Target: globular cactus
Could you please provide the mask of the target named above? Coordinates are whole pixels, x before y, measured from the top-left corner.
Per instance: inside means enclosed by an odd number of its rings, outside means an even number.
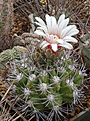
[[[7,62],[10,60],[12,60],[16,58],[19,58],[19,52],[22,53],[27,51],[28,50],[24,47],[19,46],[15,46],[11,49],[4,50],[1,54],[0,52],[0,62],[6,63]]]
[[[23,102],[21,107],[18,107],[23,111],[27,110],[26,112],[32,111],[31,112],[33,113],[39,111],[41,111],[47,108],[47,109],[51,108],[50,109],[56,110],[56,106],[58,111],[60,110],[60,106],[64,103],[71,104],[71,103],[75,104],[77,101],[77,103],[81,100],[84,95],[82,89],[83,91],[83,85],[82,81],[84,80],[85,73],[85,69],[84,72],[78,68],[77,67],[76,61],[74,61],[71,59],[70,58],[68,59],[64,57],[65,55],[63,54],[64,56],[59,57],[59,61],[58,59],[53,62],[53,64],[44,60],[46,63],[44,67],[43,64],[42,64],[38,62],[36,65],[35,60],[35,59],[33,56],[27,56],[27,58],[25,54],[22,58],[24,59],[16,60],[12,61],[14,62],[10,62],[10,66],[9,70],[8,79],[7,77],[8,83],[14,80],[14,85],[12,88],[12,92],[11,94],[17,97],[18,95],[19,97],[17,101],[21,101],[20,100]],[[35,53],[33,51],[32,55]],[[80,85],[82,85],[81,89],[80,86]]]
[[[20,57],[19,53],[20,53],[24,54],[22,53],[27,52],[27,49],[24,47],[19,46],[15,46],[11,49],[8,49],[3,51],[3,52],[0,53],[0,75],[3,75],[5,79],[7,77],[4,75],[7,75],[3,73],[7,73],[7,70],[5,66],[6,66],[9,61],[15,59],[19,59],[20,58],[19,55]]]

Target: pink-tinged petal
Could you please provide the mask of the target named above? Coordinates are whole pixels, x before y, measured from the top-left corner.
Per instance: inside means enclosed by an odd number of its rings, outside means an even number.
[[[41,49],[45,44],[48,44],[48,42],[44,41],[40,44]]]
[[[47,43],[43,45],[42,49],[43,49],[49,45],[51,44]]]
[[[49,39],[53,42],[54,40],[54,36],[53,35],[49,35]]]
[[[61,45],[64,41],[61,39],[56,40],[57,43],[61,43]]]
[[[58,23],[58,27],[60,23],[65,19],[65,15],[63,13],[59,18]]]
[[[59,24],[59,27],[58,32],[61,33],[61,32],[65,27],[66,29],[66,27],[69,22],[69,18],[68,18],[64,20]]]
[[[52,44],[54,40],[54,36],[52,35],[46,34],[46,38],[45,36],[47,42]]]
[[[64,38],[66,36],[71,36],[77,34],[79,32],[78,28],[77,30],[75,25],[71,25],[69,26],[68,26],[62,30],[61,34],[60,35],[61,38]]]
[[[51,18],[47,13],[46,16],[46,20],[48,31],[49,35],[51,32]]]
[[[47,36],[40,30],[36,30],[34,33],[38,35],[45,36]]]
[[[68,49],[73,49],[73,46],[71,44],[64,42],[66,43],[60,44],[58,45],[64,47]]]
[[[57,45],[58,44],[51,44],[52,48],[52,50],[56,52],[58,50]]]
[[[40,18],[39,17],[35,17],[36,20],[42,25],[46,26],[45,22]]]
[[[75,40],[75,38],[70,36],[67,36],[62,39],[67,42],[72,42],[77,43],[78,42],[76,38]]]

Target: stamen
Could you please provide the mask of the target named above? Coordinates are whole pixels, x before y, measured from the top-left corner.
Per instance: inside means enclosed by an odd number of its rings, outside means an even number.
[[[54,41],[58,40],[59,39],[55,34],[54,37]]]

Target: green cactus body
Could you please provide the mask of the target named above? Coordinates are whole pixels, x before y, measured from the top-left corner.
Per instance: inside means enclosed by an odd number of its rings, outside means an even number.
[[[69,67],[73,67],[73,62],[70,58],[67,62],[63,61],[58,67],[58,65],[54,65],[52,69],[52,61],[48,63],[48,59],[47,61],[48,65],[49,66],[44,65],[44,68],[43,65],[42,67],[43,63],[38,63],[41,64],[41,71],[37,64],[34,70],[28,70],[27,67],[23,67],[23,68],[20,67],[22,63],[21,62],[19,59],[20,63],[17,67],[18,72],[18,76],[12,75],[16,78],[14,82],[14,83],[16,87],[15,95],[22,95],[19,97],[27,102],[28,101],[30,101],[34,103],[32,104],[36,107],[35,108],[40,110],[46,108],[44,107],[51,108],[54,104],[54,106],[58,106],[62,104],[64,102],[71,103],[73,100],[73,91],[77,89],[77,85],[80,86],[84,77],[83,75],[79,75],[79,71],[75,68],[71,68]],[[29,56],[26,62],[27,64],[33,65],[33,62],[32,62],[28,61],[30,60]],[[34,56],[33,55],[34,59],[34,64],[36,60],[35,61],[36,57]],[[31,109],[32,110],[34,110],[32,106]],[[58,61],[58,59],[54,60],[57,61]],[[20,75],[23,73],[23,76]],[[35,51],[34,55],[36,53]],[[38,59],[40,59],[39,57]],[[31,62],[29,63],[27,62]],[[60,71],[59,69],[60,67]],[[48,67],[48,70],[47,68]]]

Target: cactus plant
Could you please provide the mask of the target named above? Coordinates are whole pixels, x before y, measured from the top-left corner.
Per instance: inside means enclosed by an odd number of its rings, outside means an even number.
[[[15,1],[11,0],[0,0],[0,52],[1,52],[6,49],[12,48],[12,40],[11,40],[9,35],[10,33],[11,26],[13,25],[13,18],[14,20],[13,11],[13,2]]]
[[[36,115],[36,120],[39,121],[39,117],[40,118],[45,121],[46,120],[52,121],[53,119],[53,112],[55,112],[55,117],[58,117],[55,119],[61,118],[59,117],[65,118],[64,114],[67,114],[68,110],[67,109],[63,109],[62,106],[64,104],[70,104],[72,105],[81,103],[81,100],[84,96],[83,88],[84,86],[84,76],[87,76],[86,71],[84,65],[78,63],[78,58],[73,58],[72,50],[71,49],[73,48],[71,44],[66,42],[77,42],[77,41],[74,37],[70,37],[73,35],[78,33],[78,31],[74,25],[67,26],[67,23],[64,27],[64,21],[68,23],[68,19],[65,19],[65,15],[63,13],[59,19],[59,21],[58,26],[56,22],[55,28],[56,30],[62,27],[61,33],[65,32],[59,36],[58,35],[59,30],[58,32],[54,31],[53,33],[52,32],[54,25],[50,28],[48,27],[50,23],[54,19],[55,21],[55,17],[47,15],[46,20],[48,19],[47,23],[47,27],[48,35],[45,29],[46,25],[45,24],[40,18],[35,18],[40,22],[36,24],[42,26],[38,28],[44,30],[44,33],[40,30],[36,30],[35,33],[43,35],[43,42],[41,41],[39,45],[28,47],[28,54],[26,53],[21,54],[19,53],[20,58],[15,58],[9,62],[8,75],[6,76],[8,76],[7,80],[8,84],[14,81],[14,85],[12,86],[11,93],[11,101],[14,100],[13,98],[15,98],[15,104],[19,105],[18,106],[18,110],[25,111],[25,114],[31,116]],[[44,114],[45,109],[47,109],[51,110],[51,111],[47,117],[45,113]],[[53,40],[53,36],[55,37]],[[52,33],[52,34],[51,36],[50,33]]]
[[[11,60],[15,59],[16,58],[20,58],[19,55],[20,57],[19,53],[23,53],[28,51],[27,50],[25,47],[18,46],[14,46],[12,49],[8,49],[3,51],[3,52],[0,53],[0,75],[7,75],[3,73],[7,73],[7,71],[6,67],[5,67],[7,63]],[[6,78],[6,77],[5,76],[5,78]]]
[[[24,47],[18,46],[14,46],[13,49],[9,49],[5,50],[1,53],[0,54],[0,62],[6,63],[7,62],[10,60],[14,60],[12,59],[17,58],[19,57],[19,52],[22,53],[27,51],[28,50]]]
[[[28,113],[29,111],[33,112],[31,114],[38,111],[44,110],[44,108],[55,110],[59,111],[61,107],[60,106],[64,103],[71,104],[71,103],[75,104],[76,102],[80,102],[80,101],[84,95],[83,91],[83,87],[82,83],[84,79],[85,74],[85,70],[82,71],[82,68],[81,71],[79,66],[78,64],[79,69],[77,69],[76,61],[74,61],[71,59],[70,58],[68,59],[64,57],[65,58],[63,61],[62,57],[64,56],[59,57],[59,61],[58,59],[53,62],[53,64],[49,62],[44,60],[46,64],[45,65],[45,66],[41,63],[38,62],[37,65],[35,59],[32,55],[32,57],[25,57],[27,55],[24,55],[24,56],[25,58],[18,60],[16,60],[16,59],[11,62],[10,63],[10,67],[9,69],[10,71],[7,78],[8,82],[14,81],[14,85],[12,88],[12,92],[11,94],[15,96],[19,96],[18,100],[16,101],[20,101],[21,100],[23,102],[21,106],[18,108],[20,108]],[[80,85],[82,85],[82,88],[80,88]],[[64,114],[60,113],[62,114],[61,116]],[[43,117],[46,118],[46,117],[47,116]]]

